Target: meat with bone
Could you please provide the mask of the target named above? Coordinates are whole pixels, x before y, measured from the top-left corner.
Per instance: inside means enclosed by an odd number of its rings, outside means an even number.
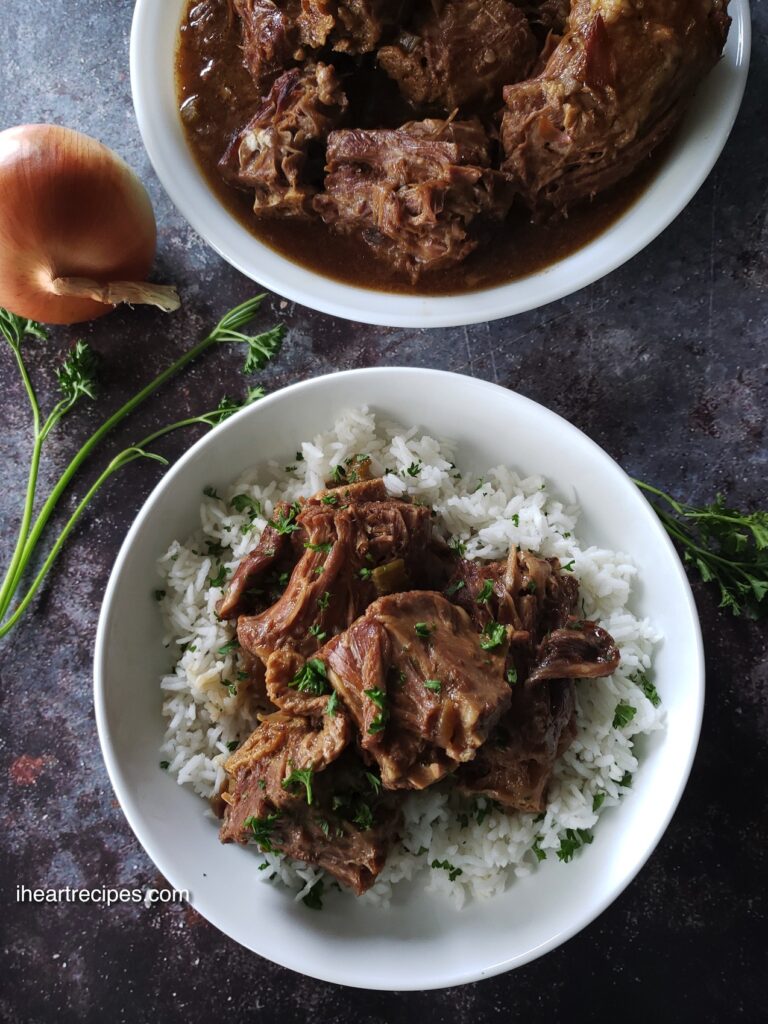
[[[219,164],[223,176],[236,185],[254,190],[254,212],[259,216],[308,216],[311,212],[311,203],[322,177],[324,143],[330,131],[339,124],[348,103],[332,66],[319,63],[287,71],[278,78],[250,121],[232,141]]]
[[[720,57],[728,32],[727,0],[574,0],[565,34],[538,77],[504,88],[505,107],[501,131],[504,159],[502,166],[516,189],[532,208],[543,207],[565,208],[571,201],[598,193],[627,175],[669,134],[687,108],[695,88]]]
[[[619,665],[620,653],[612,636],[594,622],[570,618],[565,628],[554,630],[546,635],[539,646],[534,667],[527,680],[527,684],[535,684],[547,679],[580,678],[595,678],[607,676],[614,672]]]
[[[341,233],[359,234],[377,256],[416,279],[425,271],[443,268],[464,259],[478,244],[472,233],[473,223],[481,217],[503,218],[512,198],[503,176],[490,168],[490,143],[480,120],[458,121],[429,120],[410,122],[395,130],[344,130],[332,132],[328,140],[326,190],[315,198],[314,206],[325,222]]]
[[[401,812],[390,796],[379,793],[378,779],[366,772],[354,754],[346,748],[351,735],[349,723],[342,709],[336,709],[335,714],[322,716],[322,727],[308,717],[295,718],[279,713],[268,716],[225,765],[229,785],[223,796],[226,806],[220,837],[223,842],[256,843],[262,850],[277,851],[295,859],[320,866],[360,895],[374,882],[397,835]]]
[[[511,0],[448,0],[441,4],[424,4],[421,16],[403,30],[394,44],[382,47],[378,53],[378,63],[397,83],[405,98],[416,105],[440,105],[447,113],[472,101],[500,99],[502,87],[525,77],[536,58],[537,44],[525,15]]]
[[[238,637],[243,648],[266,662],[272,652],[287,645],[308,657],[327,639],[349,626],[381,592],[418,585],[424,573],[432,528],[430,509],[398,500],[355,502],[352,487],[340,487],[306,503],[296,517],[295,526],[304,532],[304,551],[293,571],[283,593],[274,605],[256,616],[241,616],[238,622]],[[368,490],[360,493],[371,493],[372,482],[367,483]]]
[[[474,757],[510,701],[510,690],[503,677],[507,643],[503,628],[492,638],[479,636],[466,613],[435,592],[412,591],[380,598],[342,634],[327,644],[317,655],[326,664],[328,677],[356,723],[363,753],[378,763],[385,788],[424,788]]]

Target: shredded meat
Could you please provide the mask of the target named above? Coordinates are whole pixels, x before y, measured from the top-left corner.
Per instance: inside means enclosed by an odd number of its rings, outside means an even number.
[[[490,144],[482,124],[475,119],[465,122],[434,120],[407,123],[397,130],[345,130],[332,132],[328,140],[326,190],[315,198],[314,206],[325,222],[341,233],[360,233],[375,254],[416,279],[423,271],[440,269],[465,258],[478,244],[471,232],[474,220],[482,216],[503,218],[512,199],[503,176],[490,169]]]
[[[281,713],[269,715],[226,764],[228,788],[223,795],[227,807],[220,835],[221,841],[255,842],[264,849],[277,851],[298,860],[317,864],[359,894],[370,887],[383,866],[399,825],[400,813],[395,801],[377,791],[352,751],[345,751],[351,736],[349,722],[342,709],[331,715],[323,715],[321,728],[307,717],[293,718]],[[296,770],[306,773],[303,780],[288,782]]]
[[[379,764],[383,785],[388,788],[425,788],[462,763],[473,758],[511,698],[503,673],[507,646],[505,634],[493,648],[486,650],[466,613],[435,592],[413,591],[380,598],[344,633],[328,643],[318,656],[326,663],[331,683],[340,695],[358,727],[361,749]]]
[[[483,795],[498,802],[508,809],[537,812],[545,810],[546,791],[555,762],[570,743],[574,734],[573,718],[574,710],[572,682],[564,680],[529,689],[520,685],[513,687],[512,705],[487,743],[483,746],[474,760],[462,766],[457,774],[457,783],[462,791],[475,795]]]
[[[397,83],[403,95],[413,104],[440,105],[447,113],[472,101],[500,98],[502,86],[524,78],[532,66],[537,50],[536,41],[524,13],[510,0],[449,0],[441,5],[425,4],[415,22],[402,31],[396,43],[378,50],[378,63]]]
[[[287,71],[276,80],[269,93],[245,128],[234,138],[219,164],[223,175],[236,185],[254,190],[254,212],[260,216],[308,216],[311,212],[311,201],[317,190],[315,183],[322,179],[323,145],[329,133],[340,121],[348,104],[333,67],[320,63]]]
[[[505,87],[501,136],[505,157],[502,167],[521,196],[534,208],[541,206],[564,208],[572,201],[600,192],[630,173],[671,131],[687,108],[695,88],[719,58],[728,32],[727,0],[574,0],[566,32],[537,78]]]
[[[393,499],[385,501],[355,501],[351,487],[342,487],[330,492],[334,504],[325,504],[322,496],[305,504],[295,523],[303,530],[305,551],[295,567],[284,592],[274,605],[256,616],[240,616],[237,635],[243,647],[266,662],[272,652],[287,645],[306,657],[316,651],[324,641],[349,626],[378,595],[375,574],[399,562],[404,581],[420,582],[431,529],[431,516],[428,508]],[[323,492],[326,502],[330,494]]]

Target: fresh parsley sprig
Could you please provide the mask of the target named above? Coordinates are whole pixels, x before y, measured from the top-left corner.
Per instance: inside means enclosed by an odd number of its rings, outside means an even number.
[[[768,607],[768,512],[762,510],[746,513],[728,508],[722,495],[718,495],[713,503],[700,507],[680,502],[659,489],[639,480],[633,480],[638,487],[652,496],[649,500],[671,538],[681,550],[685,563],[696,570],[704,582],[714,583],[720,590],[720,607],[730,609],[733,614],[753,618],[764,616]]]

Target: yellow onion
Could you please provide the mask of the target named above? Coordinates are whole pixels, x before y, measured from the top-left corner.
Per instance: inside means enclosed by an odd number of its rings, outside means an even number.
[[[157,231],[152,205],[144,187],[126,163],[106,146],[84,134],[59,126],[36,124],[12,128],[0,133],[0,305],[20,316],[51,324],[65,324],[94,319],[111,311],[117,303],[152,304],[168,312],[180,306],[175,288],[145,282],[154,259]]]

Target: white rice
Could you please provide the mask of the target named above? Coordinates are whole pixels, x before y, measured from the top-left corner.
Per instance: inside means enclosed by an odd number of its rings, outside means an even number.
[[[454,445],[379,419],[365,407],[344,412],[329,431],[290,449],[286,464],[267,462],[201,502],[201,529],[184,543],[174,542],[158,564],[166,594],[160,601],[167,625],[166,645],[182,655],[161,683],[167,727],[161,756],[180,784],[190,785],[201,797],[209,798],[224,784],[228,744],[243,740],[257,725],[238,690],[237,653],[220,652],[234,635],[234,625],[216,620],[215,607],[223,588],[209,584],[223,562],[230,576],[240,558],[254,546],[276,502],[310,495],[321,488],[335,466],[354,453],[368,453],[393,495],[409,494],[435,507],[437,529],[466,543],[468,556],[489,559],[504,557],[513,543],[570,565],[580,584],[583,616],[599,621],[615,638],[621,650],[621,667],[610,679],[582,680],[576,686],[577,736],[556,767],[545,816],[502,812],[481,799],[472,801],[452,795],[439,785],[404,799],[404,835],[373,888],[362,899],[379,904],[389,903],[393,885],[424,870],[426,888],[461,906],[468,897],[487,898],[502,892],[514,878],[534,871],[542,853],[555,858],[569,844],[567,830],[593,830],[601,812],[632,792],[620,784],[639,767],[632,750],[634,737],[663,727],[663,711],[656,708],[633,679],[650,668],[652,647],[659,638],[649,620],[636,618],[628,608],[635,568],[627,555],[592,546],[582,547],[576,535],[579,509],[553,496],[542,477],[522,477],[503,465],[476,474],[479,467],[454,467]],[[253,864],[258,878],[278,878],[302,897],[323,873],[314,867],[259,853]],[[228,502],[241,493],[261,502],[262,515],[237,514]],[[617,704],[624,701],[637,711],[623,728],[612,727]]]

